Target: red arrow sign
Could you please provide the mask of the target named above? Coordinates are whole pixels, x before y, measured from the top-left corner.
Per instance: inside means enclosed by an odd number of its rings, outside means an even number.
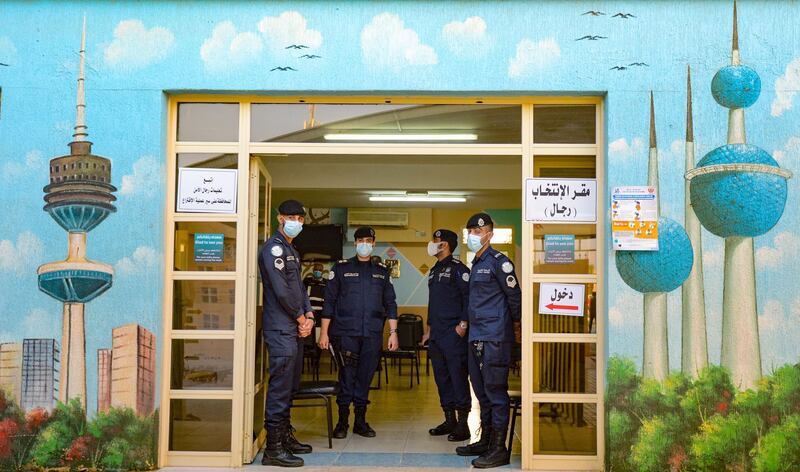
[[[577,311],[579,307],[577,306],[560,305],[556,305],[551,303],[545,306],[550,310],[562,309],[563,310],[575,310]]]

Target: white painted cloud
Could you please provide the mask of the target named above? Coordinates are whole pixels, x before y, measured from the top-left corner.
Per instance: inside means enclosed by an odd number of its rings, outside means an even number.
[[[789,363],[796,363],[800,357],[800,343],[795,342],[800,336],[800,298],[795,298],[791,304],[788,313],[781,302],[773,299],[767,300],[761,308],[758,319],[762,362],[765,374],[769,374],[773,369]]]
[[[788,168],[796,171],[800,169],[800,137],[793,136],[790,137],[782,148],[773,151],[773,157],[781,167]]]
[[[776,234],[771,245],[759,247],[756,251],[756,262],[759,268],[776,268],[787,262],[794,262],[796,257],[800,254],[800,236],[795,233],[785,231]]]
[[[42,262],[44,250],[44,245],[38,236],[28,231],[24,231],[17,236],[16,244],[13,240],[0,240],[0,271],[4,271],[13,272],[20,275],[29,272],[35,272],[37,266]]]
[[[2,175],[5,180],[12,181],[30,173],[36,173],[44,169],[44,160],[41,151],[37,150],[31,150],[25,155],[24,159],[17,160],[12,158],[6,161],[2,167]]]
[[[262,18],[258,24],[258,30],[263,34],[271,48],[281,50],[291,45],[300,45],[305,46],[311,49],[319,48],[323,41],[322,35],[319,31],[307,28],[307,21],[298,11],[286,11],[277,16],[270,16]]]
[[[120,195],[125,196],[141,195],[148,196],[156,195],[162,189],[163,170],[163,166],[154,156],[143,156],[133,164],[132,173],[123,176],[121,182]]]
[[[792,108],[794,98],[800,88],[800,58],[796,58],[789,63],[786,68],[784,74],[777,78],[774,87],[776,95],[771,105],[771,115],[775,117],[781,116],[784,112]]]
[[[216,25],[211,36],[204,41],[200,49],[200,55],[207,70],[213,72],[220,72],[238,68],[252,63],[260,58],[264,49],[263,41],[258,34],[251,32],[237,32],[236,28],[231,21],[223,21]]]
[[[490,39],[487,33],[487,26],[485,21],[479,16],[472,16],[463,21],[455,21],[445,24],[442,30],[442,36],[446,45],[451,52],[457,56],[462,57],[479,57],[483,55],[488,51],[490,44]]]
[[[14,65],[15,60],[17,55],[17,50],[10,38],[4,36],[0,38],[0,63],[2,63],[10,65]]]
[[[630,289],[625,288],[623,292],[617,295],[609,309],[608,316],[609,321],[612,326],[619,328],[623,327],[633,329],[641,329],[643,312],[643,304],[642,295]]]
[[[104,60],[106,65],[113,69],[126,70],[133,70],[140,69],[165,59],[173,49],[175,44],[174,34],[167,28],[157,26],[147,29],[142,21],[137,19],[131,19],[119,22],[114,31],[114,39],[103,51]]]
[[[438,61],[437,54],[431,46],[422,43],[417,33],[412,29],[406,28],[403,21],[399,16],[389,13],[383,13],[374,17],[362,30],[360,35],[362,55],[363,60],[367,65],[379,68],[388,68],[394,71],[410,66],[435,65]]]
[[[710,269],[719,269],[722,265],[723,259],[723,255],[722,248],[720,247],[713,249],[707,250],[704,246],[702,255],[703,263],[703,267],[704,271]]]
[[[116,272],[120,274],[143,274],[150,270],[157,268],[160,263],[161,254],[153,248],[148,246],[138,246],[130,256],[124,257],[117,262],[114,267]]]
[[[630,142],[625,138],[620,138],[608,144],[609,156],[611,159],[618,158],[626,159],[627,158],[644,156],[645,146],[644,140],[640,137],[634,137]]]
[[[555,62],[561,55],[560,47],[554,38],[548,38],[535,42],[531,39],[525,38],[518,43],[516,49],[516,55],[509,59],[508,72],[509,77],[524,77]]]

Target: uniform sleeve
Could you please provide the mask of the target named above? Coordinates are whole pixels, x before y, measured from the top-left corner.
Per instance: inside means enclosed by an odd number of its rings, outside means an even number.
[[[323,307],[321,315],[322,318],[333,319],[336,311],[336,305],[339,293],[340,286],[339,275],[339,265],[337,262],[331,269],[329,273],[329,279],[325,287]]]
[[[286,313],[294,319],[301,314],[301,304],[299,300],[292,296],[291,290],[288,281],[284,272],[286,269],[285,252],[279,256],[274,256],[272,252],[272,247],[279,247],[283,249],[280,245],[271,244],[265,245],[260,255],[260,265],[266,274],[276,298]]]
[[[469,317],[468,315],[469,295],[469,282],[470,270],[464,265],[459,263],[458,279],[456,283],[461,299],[461,308],[460,321],[468,321]]]
[[[393,320],[397,320],[397,309],[396,296],[393,284],[391,281],[391,276],[387,270],[384,284],[383,301],[385,312],[388,318]]]
[[[306,287],[301,281],[300,286],[303,296],[303,313],[313,312],[313,308],[310,302],[309,294],[310,290],[306,288]]]
[[[521,320],[521,291],[513,264],[507,258],[503,257],[497,261],[498,265],[495,271],[496,280],[506,296],[509,312],[511,317],[515,322]]]

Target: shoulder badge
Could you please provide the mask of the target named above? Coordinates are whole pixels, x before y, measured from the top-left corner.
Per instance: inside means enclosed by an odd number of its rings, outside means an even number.
[[[514,268],[513,269],[513,264],[509,261],[507,261],[502,263],[501,268],[503,272],[508,274],[512,272]]]
[[[282,256],[284,252],[282,247],[281,246],[276,244],[277,245],[273,245],[270,249],[270,253],[275,257],[279,257]]]
[[[508,275],[506,278],[507,287],[512,288],[516,287],[517,283],[517,282],[514,276],[512,275]]]
[[[328,279],[331,280],[333,280],[335,278],[335,274],[334,270],[330,270],[328,275]]]
[[[274,267],[279,270],[283,270],[285,264],[282,258],[276,258],[274,261]]]
[[[467,272],[465,272],[462,274],[462,278],[464,282],[468,282],[469,280],[469,273]]]

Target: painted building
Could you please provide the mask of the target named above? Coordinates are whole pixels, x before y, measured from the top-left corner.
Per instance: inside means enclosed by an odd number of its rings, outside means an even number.
[[[354,226],[369,221],[379,228],[377,255],[396,264],[398,302],[403,312],[426,316],[428,256],[424,250],[433,230],[444,226],[460,233],[469,214],[488,210],[498,222],[496,245],[514,261],[523,291],[523,328],[520,356],[519,466],[533,470],[779,470],[799,468],[800,400],[800,297],[800,208],[797,181],[800,170],[800,29],[786,19],[800,16],[798,2],[757,0],[692,2],[624,1],[554,2],[145,2],[5,1],[0,6],[0,184],[5,223],[0,229],[0,436],[38,406],[100,423],[110,418],[133,426],[117,437],[73,437],[32,450],[29,461],[41,466],[99,466],[83,456],[47,453],[113,444],[125,451],[100,457],[101,467],[121,469],[170,465],[237,466],[253,460],[262,440],[257,413],[266,388],[255,253],[274,224],[274,202],[299,195],[311,210],[307,223],[341,225],[341,257],[351,257]],[[653,228],[614,226],[617,188],[643,186],[657,201]],[[551,190],[570,181],[583,186],[567,201]],[[210,172],[228,187],[210,188],[191,176]],[[573,306],[559,296],[559,286],[580,287]],[[641,251],[618,241],[636,237],[658,250]],[[471,257],[461,244],[457,255],[468,263]],[[9,460],[0,441],[0,468]],[[131,431],[148,431],[149,445]],[[36,427],[56,429],[52,417]]]

